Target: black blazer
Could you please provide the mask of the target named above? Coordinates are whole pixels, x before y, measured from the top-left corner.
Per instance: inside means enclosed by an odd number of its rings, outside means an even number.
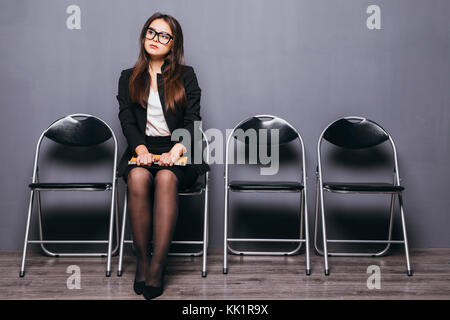
[[[136,156],[135,149],[138,145],[145,144],[145,133],[147,118],[147,110],[137,103],[131,102],[129,94],[128,83],[133,68],[122,70],[119,81],[117,99],[119,103],[119,117],[123,133],[126,138],[129,146],[122,156],[118,166],[118,175],[122,177],[128,165],[128,161],[132,156]],[[157,74],[157,83],[158,91],[165,119],[168,127],[171,132],[178,128],[184,128],[190,131],[191,137],[191,146],[194,146],[194,121],[201,121],[200,104],[201,90],[198,84],[194,70],[191,66],[183,65],[183,70],[181,80],[184,86],[186,94],[187,102],[186,106],[181,109],[175,104],[175,111],[166,111],[164,95],[164,85],[161,72]],[[191,164],[200,176],[210,170],[209,165],[202,160],[202,164]],[[162,72],[167,64],[165,61],[161,68]]]

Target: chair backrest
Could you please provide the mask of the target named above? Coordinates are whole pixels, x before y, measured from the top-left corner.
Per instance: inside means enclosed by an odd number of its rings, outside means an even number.
[[[33,177],[32,181],[35,183],[37,177],[38,163],[40,148],[43,138],[45,137],[66,146],[77,147],[89,147],[97,145],[106,141],[112,138],[114,142],[113,176],[115,180],[117,164],[117,155],[118,151],[117,144],[117,140],[113,131],[108,124],[99,118],[88,114],[71,114],[55,121],[42,133],[37,143],[34,162]]]
[[[380,144],[389,139],[389,135],[387,133],[380,125],[368,119],[356,117],[345,117],[347,118],[342,118],[335,121],[327,127],[323,134],[323,138],[329,142],[337,146],[350,149],[361,149],[375,146]]]
[[[112,136],[112,132],[108,126],[101,120],[91,115],[86,115],[76,114],[74,115],[69,115],[63,118],[57,120],[51,124],[45,132],[44,136],[54,141],[64,145],[75,146],[91,146],[99,144],[111,138]]]
[[[285,120],[273,115],[254,115],[238,123],[232,130],[227,138],[225,150],[226,152],[224,169],[225,183],[228,184],[229,169],[228,171],[229,163],[229,152],[230,142],[232,137],[238,141],[245,143],[248,147],[250,142],[255,142],[250,139],[245,139],[245,137],[236,134],[236,130],[243,130],[244,134],[247,130],[251,129],[255,130],[257,142],[256,142],[259,146],[264,145],[262,141],[259,138],[260,129],[267,129],[267,140],[265,141],[268,149],[273,146],[271,136],[271,130],[278,130],[278,145],[286,144],[297,139],[299,140],[300,150],[302,156],[300,164],[302,181],[306,181],[305,150],[303,140],[301,136],[293,126]],[[273,151],[270,148],[271,155]]]
[[[256,137],[259,145],[260,143],[259,136],[258,134],[260,129],[265,129],[270,133],[271,129],[278,130],[279,134],[279,144],[285,144],[291,142],[299,136],[298,132],[285,120],[275,116],[271,115],[257,115],[246,119],[238,124],[233,130],[233,132],[241,128],[244,132],[249,129],[254,129],[257,133]],[[271,135],[269,134],[267,136],[267,145],[271,145]],[[232,136],[236,139],[239,140],[239,136]],[[248,144],[248,140],[243,140],[244,143]]]
[[[388,140],[392,148],[393,155],[395,180],[399,185],[398,165],[396,148],[393,139],[385,129],[375,122],[364,117],[350,116],[337,119],[326,127],[320,136],[317,147],[318,167],[318,172],[321,180],[322,173],[321,156],[321,144],[323,139],[334,145],[341,148],[355,150],[370,148],[380,145]]]

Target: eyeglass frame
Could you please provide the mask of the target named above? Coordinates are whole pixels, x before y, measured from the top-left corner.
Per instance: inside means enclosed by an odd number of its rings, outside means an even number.
[[[174,38],[173,36],[166,32],[158,32],[152,28],[148,27],[147,26],[145,35],[144,37],[149,40],[152,40],[156,38],[154,37],[157,37],[157,41],[162,44],[165,45],[169,44],[171,40],[175,39]],[[159,36],[162,34],[168,36],[169,36],[169,41],[167,43],[163,43],[161,42]],[[147,38],[148,29],[154,32],[155,34],[151,39]]]

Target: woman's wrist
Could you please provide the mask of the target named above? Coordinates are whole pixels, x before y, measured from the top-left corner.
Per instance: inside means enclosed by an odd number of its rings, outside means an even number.
[[[135,152],[137,156],[144,154],[149,153],[149,152],[146,146],[144,145],[139,145],[135,148]]]
[[[181,157],[186,151],[186,149],[183,144],[179,143],[176,143],[172,148],[170,152],[174,155]]]

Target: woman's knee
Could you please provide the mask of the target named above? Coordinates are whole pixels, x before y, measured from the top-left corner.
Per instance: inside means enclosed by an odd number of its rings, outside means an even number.
[[[138,186],[140,187],[148,185],[152,180],[152,175],[147,169],[143,168],[132,168],[128,174],[127,183],[128,187],[134,188],[132,187]]]
[[[172,170],[161,169],[156,173],[155,182],[156,185],[175,185],[175,187],[178,183],[178,179],[174,172],[170,171]]]

